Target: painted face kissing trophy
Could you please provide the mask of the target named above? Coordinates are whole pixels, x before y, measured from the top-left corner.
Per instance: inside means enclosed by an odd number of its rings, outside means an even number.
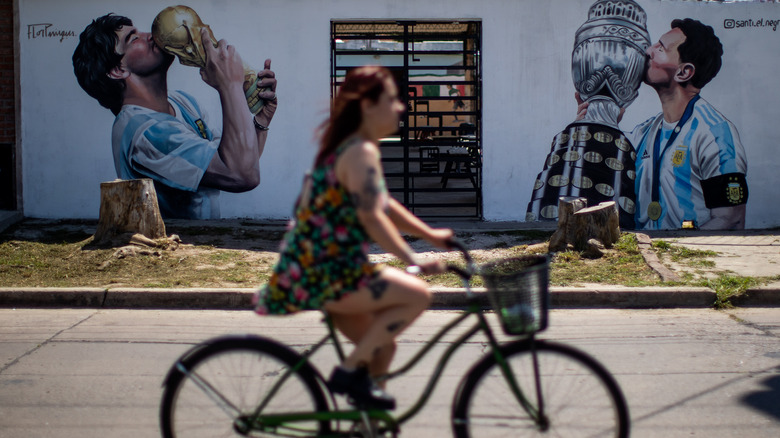
[[[585,197],[591,206],[606,201],[615,201],[619,208],[621,228],[634,228],[635,195],[635,151],[618,126],[619,111],[630,105],[636,97],[645,71],[645,51],[650,44],[649,35],[646,29],[646,12],[632,0],[597,0],[589,9],[588,20],[577,30],[572,57],[572,72],[574,84],[582,99],[590,103],[585,118],[570,124],[554,138],[551,149],[542,171],[538,174],[526,216],[527,221],[556,220],[558,216],[558,197]]]
[[[178,57],[181,64],[203,68],[205,64],[205,53],[200,32],[203,27],[207,30],[213,44],[216,48],[217,41],[208,25],[203,23],[197,13],[192,9],[186,6],[179,5],[165,8],[155,18],[152,25],[152,33],[156,44],[165,51]],[[250,111],[255,115],[262,109],[264,102],[259,96],[260,91],[266,91],[257,87],[258,80],[256,72],[248,66],[244,65],[245,78],[243,86]]]

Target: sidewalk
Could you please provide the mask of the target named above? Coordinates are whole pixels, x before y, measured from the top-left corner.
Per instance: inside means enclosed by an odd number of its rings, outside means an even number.
[[[105,308],[177,308],[200,309],[246,309],[251,307],[251,300],[255,289],[238,288],[206,289],[173,289],[109,288],[9,288],[0,286],[0,307],[82,307]],[[712,232],[694,231],[645,232],[650,239],[659,239],[693,249],[714,251],[719,254],[713,259],[718,270],[726,270],[742,276],[769,277],[780,275],[780,229]],[[676,308],[711,307],[717,298],[715,292],[708,288],[694,287],[646,287],[642,288],[597,284],[581,287],[551,287],[551,305],[555,308]],[[477,232],[538,229],[554,229],[554,224],[531,224],[520,222],[485,222],[455,221],[435,225],[451,227],[459,231]],[[733,302],[739,306],[780,306],[780,280],[751,290]],[[463,306],[466,298],[465,290],[457,288],[434,288],[434,308],[449,308]],[[655,266],[649,263],[654,269],[674,272],[677,266]]]

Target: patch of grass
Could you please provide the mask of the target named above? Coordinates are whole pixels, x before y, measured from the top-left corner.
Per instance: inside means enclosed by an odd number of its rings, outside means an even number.
[[[156,255],[141,255],[118,257],[115,248],[85,250],[81,243],[50,243],[10,240],[0,243],[0,285],[24,287],[71,287],[75,286],[100,287],[115,285],[157,287],[217,287],[232,283],[244,285],[260,284],[265,281],[271,268],[267,262],[260,260],[247,260],[241,251],[217,250],[207,246],[198,248],[185,254],[178,251],[156,251]]]
[[[573,286],[585,283],[621,284],[629,286],[639,286],[658,285],[662,284],[657,274],[647,266],[639,250],[635,235],[631,233],[624,233],[611,251],[607,250],[601,259],[592,260],[583,258],[580,252],[574,251],[559,252],[552,258],[550,268],[550,284],[558,286]],[[421,276],[433,285],[447,287],[461,287],[461,281],[455,274],[443,274],[429,277]],[[532,253],[529,249],[529,245],[518,245],[505,249],[501,249],[503,257],[514,257]],[[475,262],[479,264],[491,261],[490,255],[475,255]],[[472,281],[472,287],[479,287],[484,286],[481,277],[477,276]],[[390,262],[389,265],[404,269],[402,263]]]
[[[648,267],[640,252],[636,238],[633,233],[623,233],[610,250],[605,250],[603,258],[591,260],[583,258],[579,252],[573,251],[568,251],[557,253],[551,263],[550,281],[551,285],[566,286],[572,286],[585,283],[619,284],[629,286],[646,286],[662,284],[659,277],[652,269]]]
[[[241,259],[240,255],[235,252],[221,250],[217,250],[217,251],[209,255],[209,259],[212,263],[217,264],[225,264],[233,262]]]
[[[649,268],[640,254],[628,254],[617,252],[607,252],[601,259],[591,260],[582,258],[578,252],[569,251],[558,254],[553,258],[550,275],[550,285],[567,286],[573,286],[585,283],[619,284],[629,286],[648,286],[661,284],[660,279],[654,271]]]
[[[731,300],[741,295],[748,289],[762,283],[762,281],[752,277],[744,277],[727,274],[720,274],[717,278],[700,280],[699,285],[713,289],[716,293],[717,297],[714,307],[718,309],[730,308],[733,307]]]
[[[613,246],[614,250],[626,252],[632,254],[640,254],[639,246],[638,245],[638,241],[635,234],[631,233],[622,233],[617,242]]]
[[[183,238],[185,243],[177,249],[155,250],[142,254],[121,255],[116,248],[96,248],[88,246],[91,239],[84,230],[89,228],[89,224],[57,222],[54,226],[44,227],[17,225],[0,235],[0,285],[26,287],[70,287],[75,286],[98,287],[132,286],[156,288],[193,287],[256,287],[267,281],[277,257],[276,253],[255,245],[254,239],[279,241],[284,233],[281,229],[236,229],[228,227],[183,227],[176,233],[185,236],[198,236],[199,244],[191,245],[191,239]],[[683,280],[677,284],[662,283],[657,274],[648,267],[641,254],[635,233],[623,233],[617,243],[599,259],[586,259],[577,251],[559,252],[551,260],[550,283],[557,286],[575,286],[587,283],[617,284],[629,286],[673,285],[696,285],[711,288],[718,293],[717,308],[730,307],[731,300],[764,280],[723,274],[708,280],[701,279],[714,264],[709,258],[718,254],[711,251],[693,250],[661,240],[653,241],[653,248],[659,255],[691,267],[679,273]],[[552,231],[523,230],[486,232],[492,236],[507,236],[485,247],[478,247],[477,233],[459,233],[458,237],[474,250],[473,255],[477,264],[526,254],[547,252],[544,243],[552,235]],[[456,274],[420,276],[434,287],[459,287],[463,284]],[[229,249],[221,241],[242,240],[242,249]],[[395,258],[386,264],[402,269],[407,267]],[[476,276],[472,282],[472,287],[483,287],[482,277]]]
[[[706,250],[698,250],[676,245],[663,240],[653,241],[652,247],[660,257],[667,257],[672,261],[676,263],[683,264],[693,269],[698,273],[700,269],[711,269],[716,267],[715,261],[706,259],[709,257],[714,257],[718,255],[717,252]]]
[[[652,247],[659,253],[668,254],[673,262],[680,262],[684,260],[689,261],[692,259],[697,259],[699,260],[708,257],[713,257],[718,255],[718,253],[713,251],[698,250],[692,249],[682,246],[677,246],[662,240],[653,241]]]

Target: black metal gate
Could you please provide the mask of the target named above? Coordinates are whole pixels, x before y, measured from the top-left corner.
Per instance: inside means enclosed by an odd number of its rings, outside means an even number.
[[[408,107],[396,134],[382,140],[380,144],[384,171],[391,194],[418,216],[448,218],[461,217],[482,218],[481,62],[481,21],[333,21],[331,28],[331,79],[333,96],[348,70],[366,64],[383,65],[392,71]]]

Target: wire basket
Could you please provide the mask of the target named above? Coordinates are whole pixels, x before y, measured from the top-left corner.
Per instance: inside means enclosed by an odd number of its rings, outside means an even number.
[[[549,267],[549,257],[542,255],[528,255],[491,262],[480,266],[480,274],[483,278],[487,291],[489,300],[500,320],[505,333],[512,335],[520,335],[529,334],[544,330],[547,326],[549,303],[548,283]]]

